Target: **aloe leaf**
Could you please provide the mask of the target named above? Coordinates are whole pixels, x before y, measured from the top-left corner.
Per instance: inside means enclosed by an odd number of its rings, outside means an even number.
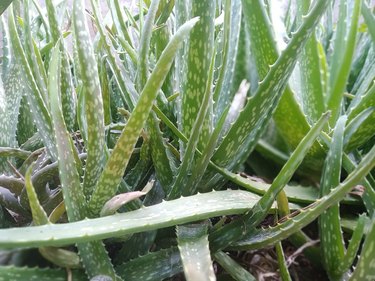
[[[48,216],[43,208],[40,204],[39,200],[36,193],[31,179],[31,175],[33,167],[33,165],[28,168],[28,169],[25,176],[25,184],[29,201],[30,207],[35,225],[40,225],[49,224]]]
[[[74,150],[71,139],[66,127],[60,106],[60,56],[58,44],[54,49],[50,65],[49,74],[49,96],[57,149],[59,157],[58,158],[59,173],[63,192],[65,206],[69,221],[77,221],[86,218],[86,203],[85,196],[82,189],[73,150]],[[93,241],[95,242],[77,244],[80,257],[89,277],[102,274],[116,278],[115,272],[102,242],[100,241]]]
[[[370,152],[366,155],[356,168],[350,173],[346,179],[335,188],[327,195],[318,200],[306,208],[302,209],[296,214],[285,221],[280,223],[274,227],[254,230],[248,237],[236,242],[232,244],[231,248],[238,249],[256,249],[272,245],[288,237],[313,221],[323,212],[329,207],[338,203],[345,195],[348,192],[368,174],[375,165],[375,147],[373,147]]]
[[[186,280],[191,281],[216,280],[212,264],[212,262],[208,245],[207,224],[203,223],[201,224],[194,224],[177,226],[176,229],[178,246],[180,253]]]
[[[260,84],[254,96],[249,100],[244,108],[217,150],[212,160],[218,165],[230,168],[237,165],[247,157],[248,153],[252,151],[261,134],[266,126],[267,122],[269,122],[281,96],[282,92],[297,60],[297,55],[303,46],[304,43],[312,31],[313,27],[317,24],[329,1],[317,1],[296,34],[292,37],[291,41]],[[243,1],[244,12],[249,20],[253,18],[252,14],[256,7],[260,9],[259,14],[264,12],[257,1],[251,5],[250,1]],[[283,118],[284,124],[289,124],[284,117],[290,118],[295,110],[290,110]],[[293,134],[294,141],[300,139],[299,134],[308,130],[299,130],[297,134]],[[298,123],[302,124],[305,122],[296,122],[300,119],[295,117],[292,123]],[[246,146],[246,153],[242,150]]]
[[[193,160],[194,160],[195,150],[197,148],[202,131],[203,125],[207,116],[212,98],[211,89],[213,77],[214,69],[214,55],[212,58],[206,83],[206,86],[203,98],[201,101],[201,105],[193,125],[191,129],[189,140],[187,144],[181,164],[175,181],[168,196],[169,199],[174,199],[180,196],[181,194],[186,196],[187,195],[194,194],[195,190],[195,185],[187,185],[188,180],[188,176],[191,172]]]
[[[311,129],[294,151],[287,162],[283,167],[267,191],[257,203],[239,220],[234,221],[213,232],[210,236],[210,240],[215,246],[215,250],[223,249],[224,248],[233,242],[240,239],[245,233],[249,233],[252,229],[264,219],[277,195],[289,181],[316,139],[319,135],[323,127],[327,122],[329,117],[329,113],[325,113]]]
[[[138,91],[142,90],[148,78],[149,66],[148,56],[150,48],[150,43],[152,34],[153,26],[158,8],[160,0],[152,0],[149,8],[142,28],[138,53],[137,77],[137,85]]]
[[[365,215],[361,215],[358,219],[355,228],[348,246],[347,251],[344,258],[340,263],[337,269],[337,272],[345,273],[349,270],[353,263],[353,262],[357,256],[357,253],[361,244],[363,235],[365,230],[365,225],[367,217]]]
[[[353,273],[353,275],[348,279],[351,281],[367,280],[369,281],[374,279],[375,277],[374,259],[373,252],[374,247],[375,227],[375,218],[373,215],[371,222],[371,227],[368,233],[364,242],[362,250],[361,255]]]
[[[210,163],[210,160],[213,155],[215,151],[216,145],[219,140],[221,134],[224,129],[225,124],[229,110],[229,106],[227,109],[223,111],[222,115],[217,122],[213,131],[209,139],[205,148],[202,153],[196,161],[195,165],[192,170],[191,175],[186,186],[191,186],[191,188],[195,190],[197,189],[201,191],[208,191],[202,186],[198,186],[198,185],[203,177],[206,170]]]
[[[28,212],[20,203],[17,197],[9,190],[0,186],[0,205],[5,208],[9,210],[26,218],[30,218],[30,214]]]
[[[33,76],[32,71],[28,62],[24,51],[22,47],[15,23],[14,16],[12,9],[10,9],[9,17],[8,20],[10,36],[14,53],[18,60],[20,64],[22,73],[25,73],[25,76],[31,90],[27,96],[28,101],[32,112],[33,113],[33,117],[37,126],[39,135],[47,149],[49,154],[53,160],[57,160],[57,154],[53,139],[53,135],[51,122],[51,118],[41,93],[39,89]]]
[[[1,77],[0,80],[0,120],[3,120],[0,126],[1,131],[0,136],[0,146],[3,147],[9,147],[8,150],[17,147],[18,145],[16,137],[17,121],[22,95],[24,92],[25,87],[20,83],[22,80],[18,78],[21,74],[18,65],[14,64],[16,62],[13,62],[8,70],[6,77],[3,84]],[[9,168],[9,165],[5,162],[13,158],[9,158],[7,159],[0,159],[0,173],[12,173]],[[2,148],[0,154],[2,157],[17,156],[21,156],[14,149],[13,152],[17,155],[7,155],[5,148]]]
[[[243,1],[243,7],[247,22],[247,27],[250,32],[251,50],[255,60],[259,76],[262,81],[254,96],[254,100],[249,102],[247,107],[258,107],[256,118],[248,119],[253,123],[258,119],[259,111],[264,110],[262,116],[271,115],[267,112],[275,112],[274,117],[278,130],[289,146],[295,148],[307,132],[310,126],[302,110],[293,93],[286,83],[292,71],[299,52],[303,50],[304,44],[300,44],[314,31],[310,28],[316,25],[327,6],[329,1],[323,4],[315,2],[308,15],[304,18],[299,30],[293,36],[287,47],[281,54],[279,58],[273,37],[272,30],[267,17],[265,8],[261,1],[255,0],[251,1]],[[322,150],[316,142],[305,162],[311,159],[315,163],[314,158],[322,154]],[[258,133],[253,133],[248,138],[246,145],[252,151],[254,144],[254,139],[258,139],[259,130],[250,130]],[[282,66],[283,71],[277,71],[278,66],[287,56],[289,67]],[[262,117],[260,123],[266,123],[270,117]],[[311,26],[306,29],[310,32],[301,32],[307,25]],[[313,18],[313,11],[318,12],[321,8],[320,15],[316,14]],[[260,124],[253,124],[250,126],[267,127]],[[283,77],[271,77],[277,73]],[[259,92],[264,92],[264,97],[260,97]],[[296,39],[302,34],[303,40]],[[265,111],[263,108],[266,103],[268,108]],[[258,36],[261,29],[263,36]],[[271,90],[274,86],[277,90]],[[314,167],[320,164],[314,163]],[[311,21],[307,19],[311,16]]]
[[[167,278],[171,277],[176,274],[182,271],[182,266],[179,252],[176,246],[171,248],[165,249],[155,252],[149,253],[145,255],[130,261],[115,268],[120,276],[126,277],[126,280],[133,281],[139,280],[141,278],[146,278],[150,281],[158,281]],[[153,265],[149,266],[146,265]]]
[[[333,59],[339,59],[339,64],[335,66],[337,69],[331,67],[331,71],[333,71],[328,96],[328,100],[327,104],[329,110],[332,110],[332,114],[330,122],[331,126],[336,121],[342,109],[342,97],[345,90],[347,81],[350,73],[350,69],[355,48],[357,35],[359,15],[360,15],[361,0],[356,0],[354,6],[350,28],[343,42],[339,42],[340,44],[344,44],[344,49],[341,57],[337,58],[333,57]],[[345,25],[345,22],[341,23],[341,24]],[[335,47],[337,46],[335,40]]]
[[[225,1],[224,4],[224,43],[223,60],[219,75],[219,77],[215,87],[215,91],[213,97],[215,101],[215,116],[220,117],[228,105],[233,95],[231,86],[233,79],[239,40],[240,34],[242,7],[240,0],[236,0],[234,1]]]
[[[338,280],[342,273],[337,271],[338,264],[343,260],[345,253],[345,247],[342,235],[340,222],[339,205],[337,204],[331,207],[321,214],[319,222],[322,254],[325,267],[328,274],[332,280]],[[344,115],[338,119],[334,132],[331,145],[325,163],[323,170],[323,174],[320,185],[321,196],[327,195],[331,189],[339,185],[340,181],[343,145],[343,140],[345,128],[345,124],[347,120],[347,116]]]
[[[76,100],[75,93],[72,80],[68,55],[65,49],[63,40],[60,45],[62,51],[61,60],[62,65],[61,72],[61,93],[62,107],[64,118],[68,128],[68,130],[72,131],[74,127],[75,123],[75,114]],[[51,0],[46,1],[46,6],[48,15],[48,19],[51,33],[54,45],[62,36],[60,31],[55,8]]]
[[[80,264],[79,256],[75,253],[64,249],[60,249],[51,247],[40,247],[39,250],[42,256],[53,263],[61,267],[78,268]],[[33,165],[29,167],[26,173],[25,180],[25,184],[29,201],[30,207],[32,213],[33,221],[35,225],[42,225],[50,223],[49,219],[45,211],[41,205],[38,198],[32,183],[31,175],[33,167]]]
[[[366,109],[357,115],[348,125],[345,132],[345,137],[344,142],[345,146],[345,150],[350,151],[354,148],[358,148],[360,143],[364,143],[370,139],[375,132],[372,128],[373,128],[373,123],[375,119],[375,106]]]
[[[33,281],[48,281],[52,280],[61,281],[66,281],[68,277],[68,272],[64,269],[37,268],[18,267],[10,266],[0,266],[0,280],[3,281],[11,280],[18,281],[28,280]],[[81,281],[88,280],[83,271],[77,271],[75,270],[71,272],[73,280]]]
[[[118,185],[120,182],[140,133],[148,117],[155,99],[171,66],[175,55],[181,43],[185,38],[198,20],[197,17],[184,24],[175,34],[161,56],[142,91],[137,104],[123,130],[110,157],[107,162],[103,172],[100,177],[95,190],[89,202],[89,209],[92,214],[98,214],[106,201],[112,197],[116,193]]]
[[[31,154],[31,152],[29,151],[24,150],[16,148],[6,147],[0,147],[0,157],[16,157],[24,160],[28,158]]]
[[[206,1],[192,0],[191,12],[193,17],[199,16],[200,20],[190,34],[186,59],[186,70],[184,79],[181,81],[182,85],[181,94],[181,130],[186,136],[190,136],[195,122],[197,118],[200,106],[202,104],[207,87],[207,82],[209,79],[210,67],[214,49],[214,22],[216,5],[216,1]],[[205,145],[207,139],[211,133],[212,111],[212,104],[211,104],[200,133],[198,147],[202,149]],[[184,147],[181,148],[181,157],[184,158]]]
[[[0,5],[0,15],[3,13],[12,2],[14,0],[5,0],[1,2]]]
[[[12,176],[0,175],[0,186],[1,186],[9,190],[9,191],[17,196],[19,196],[21,193],[24,186],[24,182],[22,179]]]
[[[37,86],[48,109],[48,102],[47,104],[48,99],[47,94],[47,76],[38,47],[36,45],[31,33],[30,11],[29,6],[29,0],[23,1],[24,9],[24,22],[23,26],[24,36],[24,48],[26,57],[33,76]]]
[[[316,122],[325,110],[325,105],[322,78],[319,55],[318,44],[315,33],[313,33],[309,39],[308,39],[299,59],[300,64],[301,86],[301,90],[303,107],[303,111],[305,112],[310,123]],[[304,15],[308,13],[311,1],[309,0],[305,0],[303,1],[298,1],[297,3],[298,21],[301,21]]]
[[[144,207],[134,211],[99,218],[82,220],[82,221],[63,224],[48,225],[7,229],[0,229],[0,248],[25,247],[54,246],[58,246],[114,237],[120,237],[129,234],[140,232],[153,230],[201,220],[222,215],[239,214],[246,212],[259,200],[260,197],[246,191],[234,190],[227,191],[219,191],[195,195],[188,197],[183,197],[175,200],[167,201],[148,207]]]
[[[369,32],[372,38],[372,41],[375,42],[375,18],[370,8],[366,2],[364,1],[362,4],[361,8],[361,12],[367,25]]]
[[[159,120],[153,112],[148,123],[148,128],[150,135],[151,151],[151,155],[153,163],[157,177],[161,184],[165,193],[167,194],[173,182],[175,171],[174,159],[172,157],[168,152],[166,145],[166,141],[164,140],[163,135],[160,129],[160,118]]]
[[[25,143],[34,135],[36,135],[36,129],[32,115],[28,107],[27,98],[28,93],[25,92],[21,99],[18,118],[17,129],[17,137],[18,145],[22,146]],[[26,90],[30,91],[29,87],[24,90]]]
[[[215,260],[223,267],[225,271],[229,273],[235,280],[240,281],[256,281],[255,277],[252,275],[241,266],[235,261],[227,254],[221,251],[217,251],[214,255]]]
[[[111,45],[107,35],[106,35],[104,26],[103,25],[103,20],[100,15],[97,0],[91,0],[91,2],[97,25],[103,44],[104,49],[107,55],[107,59],[112,70],[116,81],[119,86],[122,102],[127,104],[131,110],[134,108],[138,95],[133,83],[129,78],[129,75],[124,66],[121,60],[113,46]]]
[[[5,17],[3,16],[4,17],[0,17],[0,33],[2,38],[0,47],[1,53],[0,59],[1,63],[0,64],[1,68],[0,75],[1,73],[0,80],[6,81],[5,80],[5,78],[9,69],[11,60],[12,52],[10,45],[9,38],[9,34],[7,26],[5,21]]]
[[[84,4],[82,0],[75,0],[73,8],[73,21],[76,47],[78,54],[81,78],[84,86],[83,90],[85,105],[85,114],[87,125],[87,140],[86,147],[88,154],[86,161],[86,165],[83,184],[83,189],[86,196],[89,196],[93,191],[99,177],[104,163],[104,156],[103,149],[105,148],[104,135],[104,122],[103,103],[100,86],[97,64],[94,53],[84,12]]]

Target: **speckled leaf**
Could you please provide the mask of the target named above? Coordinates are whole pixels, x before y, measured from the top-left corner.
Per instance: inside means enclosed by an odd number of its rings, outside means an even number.
[[[250,233],[267,215],[276,197],[289,181],[304,158],[314,142],[319,135],[323,127],[327,122],[329,117],[329,113],[325,113],[311,129],[299,144],[272,183],[270,187],[258,202],[239,220],[234,221],[213,232],[210,236],[210,242],[220,246],[220,248],[215,248],[215,250],[223,249],[232,243],[243,237],[246,233]]]
[[[199,16],[200,20],[192,31],[189,38],[187,56],[186,54],[187,67],[182,81],[181,98],[181,131],[188,137],[190,136],[195,122],[207,88],[207,82],[209,79],[209,71],[212,59],[214,48],[214,22],[216,5],[216,1],[208,1],[192,0],[191,12],[193,17]],[[212,104],[211,104],[202,126],[198,146],[201,150],[206,144],[206,139],[210,136],[212,129]],[[184,146],[181,149],[181,156],[184,157]]]
[[[60,47],[62,52],[61,57],[61,92],[62,108],[65,122],[69,131],[73,130],[75,124],[76,102],[76,98],[72,80],[68,55],[65,49],[64,45],[64,41],[61,41]],[[54,45],[62,36],[59,26],[55,9],[52,0],[47,0],[46,5],[50,30]]]
[[[212,95],[211,90],[213,78],[214,70],[214,56],[212,56],[206,83],[205,91],[202,100],[199,102],[202,103],[198,106],[199,110],[196,116],[189,134],[190,135],[178,173],[170,192],[168,196],[169,199],[173,199],[177,198],[182,195],[187,196],[195,193],[195,186],[191,185],[187,185],[189,177],[191,173],[192,167],[194,160],[195,151],[199,143],[199,140],[202,136],[204,123],[209,113],[210,104],[212,101]],[[205,145],[207,145],[207,141]]]
[[[50,280],[59,281],[66,281],[68,277],[68,273],[65,269],[35,268],[18,267],[10,266],[0,266],[0,281],[10,281],[8,280],[17,281],[22,281],[26,280],[33,281],[52,281]],[[76,271],[72,271],[72,276],[73,280],[78,281],[86,281],[87,279],[83,271]]]
[[[18,33],[16,27],[13,12],[11,8],[10,11],[8,21],[10,34],[13,50],[20,64],[20,71],[24,73],[27,83],[31,89],[27,96],[28,101],[33,117],[35,123],[38,130],[39,135],[47,149],[50,156],[53,160],[57,160],[57,155],[56,148],[54,142],[51,122],[51,118],[41,93],[36,83],[31,70],[24,51],[22,47]]]
[[[176,274],[182,271],[182,266],[179,252],[177,247],[170,248],[150,253],[144,256],[137,258],[115,268],[119,275],[126,277],[126,280],[131,281],[137,281],[141,279],[146,281],[159,281],[171,277]]]
[[[148,127],[150,134],[151,151],[151,155],[153,163],[157,177],[161,184],[165,193],[167,194],[173,182],[175,171],[174,160],[167,149],[166,142],[160,129],[160,121],[153,112],[150,119],[152,119],[148,123]]]
[[[262,123],[266,123],[270,118],[271,113],[275,112],[273,118],[277,127],[278,131],[286,142],[292,149],[296,147],[301,140],[308,131],[310,126],[301,106],[290,88],[286,83],[290,76],[299,53],[303,50],[304,46],[303,42],[307,40],[314,29],[330,1],[325,1],[325,3],[315,2],[309,14],[305,17],[297,32],[293,34],[291,39],[285,50],[279,56],[274,38],[272,27],[267,16],[267,10],[262,1],[256,0],[250,1],[242,1],[245,18],[250,37],[250,45],[257,69],[260,81],[259,87],[254,95],[254,99],[248,102],[248,110],[254,106],[253,114],[245,113],[244,116],[257,116],[248,118],[250,124],[259,119]],[[321,166],[322,163],[316,162],[324,153],[318,143],[315,143],[304,162],[309,163],[312,168]],[[251,133],[246,142],[245,146],[251,150],[254,142],[253,138],[258,139],[260,134],[259,129],[250,129]],[[287,69],[284,65],[278,70],[276,70],[278,64],[286,58],[289,60]],[[266,129],[266,125],[256,124],[251,125]],[[259,92],[263,92],[264,97],[259,97]],[[249,131],[247,127],[245,131]],[[241,135],[241,139],[245,138]]]
[[[260,197],[249,192],[238,190],[226,190],[194,195],[189,197],[183,197],[175,200],[167,201],[148,207],[144,207],[134,211],[114,215],[101,218],[88,219],[77,222],[61,224],[27,227],[4,229],[0,229],[0,248],[27,247],[52,246],[63,245],[78,243],[113,237],[120,237],[124,235],[158,229],[206,219],[212,217],[245,213],[258,201]]]
[[[343,273],[344,272],[337,272],[338,265],[343,260],[345,253],[345,247],[340,224],[339,204],[336,204],[331,207],[321,214],[319,222],[321,246],[324,266],[328,274],[332,280],[338,280]],[[341,176],[342,162],[343,141],[346,121],[348,117],[344,115],[338,119],[333,135],[329,151],[326,158],[320,185],[320,190],[321,196],[327,195],[331,190],[339,185]]]
[[[355,227],[347,248],[344,259],[342,260],[341,261],[337,269],[337,272],[341,272],[344,273],[350,270],[354,260],[357,258],[358,251],[361,245],[363,236],[364,235],[366,222],[369,222],[369,218],[365,215],[360,215],[356,221],[355,222]],[[342,220],[340,220],[340,223],[342,223]],[[371,223],[369,225],[371,228]]]
[[[17,123],[21,99],[23,94],[24,88],[22,85],[22,81],[19,77],[21,73],[18,65],[12,64],[8,70],[4,83],[3,85],[1,77],[0,79],[0,120],[2,120],[0,127],[0,147],[6,147],[13,148],[18,146],[16,135]],[[0,172],[2,173],[6,172],[11,174],[11,171],[8,164],[6,163],[7,159],[0,158]],[[12,158],[8,158],[9,161]]]
[[[208,243],[207,232],[208,227],[207,223],[203,223],[199,224],[194,224],[177,226],[176,229],[178,246],[185,275],[186,281],[205,281],[209,280],[212,281],[216,279],[212,264]]]
[[[299,29],[294,35],[286,48],[275,63],[275,58],[270,58],[273,64],[264,78],[253,97],[249,100],[244,108],[219,147],[213,158],[214,162],[219,165],[231,168],[241,163],[253,149],[260,136],[264,131],[274,112],[291,73],[296,62],[298,53],[300,52],[305,42],[319,21],[329,1],[317,1]],[[307,124],[303,130],[297,130],[293,129],[294,133],[288,136],[294,138],[293,142],[299,142],[305,134],[309,127],[306,121],[301,121],[299,117],[293,116],[299,111],[291,108],[283,118],[283,125],[288,124],[293,127],[295,126],[290,124]],[[247,16],[251,24],[253,18],[248,12],[256,7],[260,8],[259,13],[264,13],[263,9],[259,7],[260,3],[255,6],[250,3],[255,1],[243,1],[244,12]],[[293,118],[292,123],[284,118]],[[264,48],[273,48],[269,44]],[[268,54],[261,54],[264,59]],[[289,105],[294,103],[290,100]],[[257,21],[256,26],[260,25]],[[287,95],[284,95],[284,100]],[[268,71],[268,65],[266,71]],[[288,129],[284,133],[290,130]]]
[[[255,230],[245,238],[232,244],[231,248],[240,249],[257,249],[272,245],[288,237],[313,221],[324,211],[331,206],[336,204],[357,184],[375,167],[375,146],[365,157],[355,169],[350,173],[348,177],[328,194],[307,207],[308,208],[301,209],[298,213],[291,217],[284,222],[280,222],[274,227],[263,229],[257,229]]]
[[[216,118],[215,123],[216,123],[228,105],[235,92],[232,91],[232,83],[233,79],[239,40],[240,32],[242,9],[241,0],[235,0],[233,1],[224,1],[224,17],[225,15],[224,24],[224,40],[223,63],[222,63],[219,76],[218,81],[215,87],[215,92],[213,96],[215,101],[215,114]]]
[[[86,218],[86,200],[82,189],[73,151],[74,147],[71,140],[65,124],[60,106],[60,56],[59,45],[54,48],[50,65],[49,80],[49,93],[50,103],[57,149],[59,155],[58,160],[59,171],[65,206],[69,221],[78,221]],[[94,242],[77,244],[78,250],[84,266],[89,277],[101,274],[108,275],[114,278],[116,277],[114,270],[103,244],[101,241],[92,241]]]
[[[30,95],[26,93],[25,94],[21,99],[18,119],[17,130],[17,137],[18,145],[22,145],[28,141],[33,135],[36,135],[37,130],[35,126],[32,113],[30,111],[27,100],[27,95]],[[29,90],[30,92],[30,88],[26,88]],[[24,84],[24,80],[22,80],[23,82]]]
[[[5,20],[5,16],[1,17],[0,18],[0,33],[2,40],[1,38],[0,51],[1,55],[0,56],[0,79],[2,78],[5,82],[5,78],[9,69],[12,53],[9,40],[9,34]]]
[[[157,10],[158,10],[159,2],[161,0],[152,0],[147,13],[142,29],[140,33],[140,40],[138,50],[137,72],[136,83],[138,91],[141,92],[147,80],[149,71],[149,57],[150,45],[153,27]]]
[[[362,248],[361,254],[354,270],[353,275],[348,279],[351,281],[367,281],[374,280],[375,276],[375,265],[374,267],[375,260],[375,256],[373,255],[375,247],[375,216],[373,216],[371,220],[371,227],[367,235]]]
[[[79,60],[79,68],[83,86],[83,90],[85,106],[85,114],[87,125],[87,142],[85,146],[88,153],[85,170],[83,185],[84,192],[87,197],[92,193],[99,177],[104,164],[104,155],[103,151],[105,146],[104,119],[103,104],[99,79],[97,63],[95,57],[93,47],[91,41],[84,11],[84,1],[80,0],[75,0],[73,4],[73,19],[75,42]]]
[[[101,175],[95,190],[89,202],[89,209],[92,215],[98,214],[106,201],[115,195],[119,184],[123,175],[140,133],[148,117],[154,102],[174,59],[174,57],[182,41],[186,38],[190,31],[198,20],[196,17],[183,25],[175,34],[161,56],[141,93],[137,104],[123,130],[110,157],[107,162],[103,172]]]
[[[105,31],[104,21],[101,17],[98,6],[97,0],[91,0],[92,5],[95,18],[105,53],[107,54],[107,60],[113,72],[115,80],[119,86],[122,103],[126,104],[132,111],[138,98],[138,94],[136,90],[133,82],[129,77],[129,71],[125,67],[113,45],[111,44],[109,39]]]
[[[305,46],[303,49],[299,59],[300,65],[301,84],[302,104],[303,110],[307,116],[308,120],[310,124],[316,122],[325,110],[324,92],[322,75],[318,48],[318,44],[315,33],[314,31],[311,36],[307,41]],[[304,0],[302,1],[297,1],[298,20],[299,24],[302,20],[303,16],[307,14],[310,6],[311,0]]]
[[[360,9],[362,2],[361,0],[354,0],[354,6],[351,17],[351,21],[350,28],[345,36],[341,41],[336,44],[335,40],[335,48],[342,48],[342,53],[340,57],[333,56],[333,59],[337,59],[338,61],[332,63],[331,72],[330,86],[328,94],[327,108],[332,111],[332,114],[330,122],[331,126],[335,123],[339,116],[342,109],[343,95],[345,91],[347,82],[349,75],[356,44],[357,33],[359,21]],[[346,29],[346,20],[344,20],[346,16],[340,14],[339,18],[343,17],[342,22],[338,22],[338,27],[341,23]],[[344,44],[340,47],[338,47],[337,44]]]

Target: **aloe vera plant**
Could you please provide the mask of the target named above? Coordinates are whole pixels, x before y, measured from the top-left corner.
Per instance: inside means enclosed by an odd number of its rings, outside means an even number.
[[[256,266],[234,254],[252,250],[266,252],[271,245],[276,249],[277,276],[290,281],[294,276],[281,240],[287,240],[300,249],[315,267],[323,269],[330,280],[374,280],[374,216],[375,210],[374,149],[375,46],[373,5],[365,0],[345,1],[285,1],[288,9],[277,9],[277,1],[245,0],[200,1],[196,0],[139,0],[137,6],[118,0],[96,1],[72,0],[72,8],[64,1],[13,0],[0,3],[0,209],[0,280],[172,280],[213,280],[230,277],[234,280],[258,280],[260,276]],[[313,242],[303,228],[311,223],[318,223],[320,244],[307,248]],[[27,256],[30,251],[35,257],[32,261]],[[339,206],[351,206],[343,212]]]

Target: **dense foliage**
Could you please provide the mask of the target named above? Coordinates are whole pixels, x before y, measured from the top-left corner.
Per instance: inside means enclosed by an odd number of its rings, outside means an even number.
[[[329,280],[375,280],[375,181],[374,177],[375,155],[375,17],[369,0],[320,0],[286,1],[282,10],[277,1],[247,0],[139,0],[135,6],[118,0],[92,1],[87,8],[83,0],[63,1],[13,0],[0,3],[0,240],[0,280],[176,280],[185,276],[186,280],[254,280],[262,278],[261,273],[249,263],[237,259],[235,254],[251,250],[266,251],[274,246],[277,274],[283,281],[294,278],[281,241],[286,241],[301,250],[315,269],[324,271]],[[313,228],[307,234],[305,227],[312,224]]]

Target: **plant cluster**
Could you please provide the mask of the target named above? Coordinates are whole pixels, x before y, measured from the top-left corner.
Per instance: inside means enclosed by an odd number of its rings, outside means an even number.
[[[187,280],[256,280],[259,276],[235,259],[231,253],[275,247],[280,277],[284,280],[292,280],[281,241],[287,240],[296,247],[303,247],[305,256],[317,267],[323,268],[330,280],[375,281],[375,182],[373,169],[375,165],[375,17],[369,1],[289,0],[285,11],[276,10],[276,1],[248,0],[139,0],[135,9],[117,0],[106,0],[107,12],[103,13],[103,2],[78,0],[67,1],[3,0],[0,4],[0,247],[0,280],[171,280],[183,274]],[[313,222],[318,226],[319,245],[314,244],[303,228]]]

